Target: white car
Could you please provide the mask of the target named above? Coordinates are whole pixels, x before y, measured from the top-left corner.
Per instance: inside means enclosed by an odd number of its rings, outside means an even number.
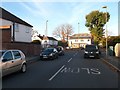
[[[17,71],[26,72],[26,61],[25,56],[23,52],[19,50],[0,50],[0,67],[2,72],[2,76],[4,76]]]

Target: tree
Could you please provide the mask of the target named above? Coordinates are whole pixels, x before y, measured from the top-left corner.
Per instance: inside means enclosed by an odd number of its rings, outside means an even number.
[[[108,46],[114,46],[118,43],[120,43],[120,35],[118,36],[109,36],[108,39]]]
[[[33,36],[38,34],[38,32],[39,31],[35,30],[32,29],[31,35],[33,38]]]
[[[108,22],[110,18],[110,14],[108,12],[106,13],[97,11],[93,11],[87,15],[86,16],[86,22],[85,26],[88,27],[89,30],[92,36],[92,38],[94,41],[94,43],[99,44],[102,39],[102,38],[104,35],[104,29],[103,28],[107,22]]]
[[[57,27],[56,28],[53,32],[53,35],[56,37],[61,38],[61,39],[64,43],[67,39],[68,42],[68,39],[69,35],[73,34],[73,29],[72,25],[68,24],[65,24],[61,25]]]

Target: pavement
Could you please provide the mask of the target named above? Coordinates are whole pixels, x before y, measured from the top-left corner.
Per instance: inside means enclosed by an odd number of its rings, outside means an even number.
[[[116,57],[116,56],[109,55],[109,52],[107,58],[106,57],[106,52],[104,51],[102,51],[101,57],[103,58],[101,58],[103,61],[104,62],[108,65],[114,69],[118,72],[120,72],[120,57]]]

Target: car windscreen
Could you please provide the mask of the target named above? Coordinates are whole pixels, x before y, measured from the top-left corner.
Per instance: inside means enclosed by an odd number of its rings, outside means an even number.
[[[53,52],[53,49],[46,49],[42,52]]]
[[[93,45],[88,45],[87,47],[86,45],[86,50],[97,50],[98,49],[97,46]]]

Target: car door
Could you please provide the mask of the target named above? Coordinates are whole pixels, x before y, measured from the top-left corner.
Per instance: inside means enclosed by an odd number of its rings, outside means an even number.
[[[12,65],[11,61],[13,60],[13,56],[11,51],[7,51],[3,56],[2,60],[1,64],[2,62],[2,76],[6,75],[12,72],[9,70],[13,67],[11,67]]]
[[[21,67],[23,61],[21,56],[20,52],[16,50],[17,51],[12,51],[14,59],[13,62],[14,68],[13,69],[14,71],[18,71]]]

